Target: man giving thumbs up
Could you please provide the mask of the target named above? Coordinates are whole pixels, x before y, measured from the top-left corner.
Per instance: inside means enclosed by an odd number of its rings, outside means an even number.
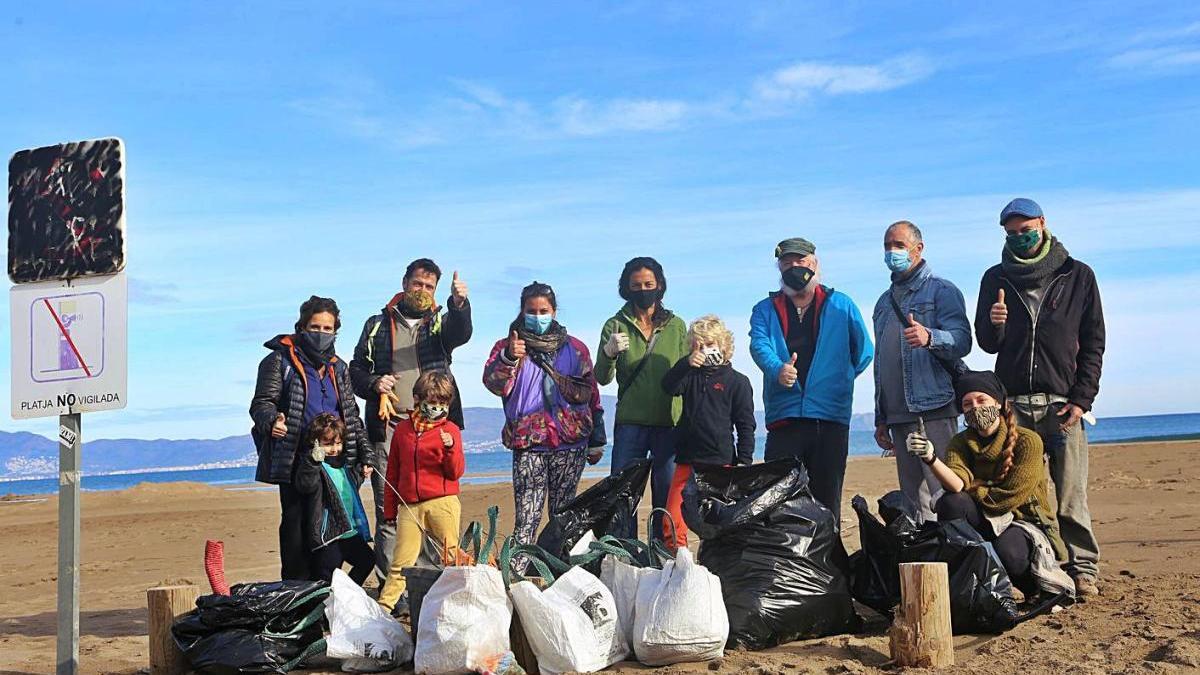
[[[750,323],[750,352],[763,374],[762,393],[768,431],[764,456],[767,461],[794,457],[802,462],[808,471],[813,496],[832,511],[839,524],[842,486],[846,467],[854,378],[872,362],[872,343],[859,310],[848,296],[821,284],[821,266],[812,243],[799,237],[781,241],[775,249],[779,278],[779,289],[753,307]]]
[[[976,338],[985,352],[996,354],[995,372],[1005,386],[1020,426],[1038,432],[1044,445],[1057,498],[1059,526],[1070,557],[1064,568],[1074,577],[1080,595],[1095,594],[1100,549],[1092,528],[1087,496],[1088,443],[1081,419],[1088,419],[1099,388],[1106,337],[1100,292],[1093,269],[1072,257],[1060,240],[1050,231],[1041,207],[1031,199],[1017,198],[1004,207],[998,220],[1005,236],[1001,262],[986,271],[981,282],[975,321]]]
[[[971,349],[971,329],[962,295],[952,282],[935,274],[924,255],[925,245],[920,229],[909,221],[897,221],[884,230],[884,262],[890,273],[890,284],[877,301],[873,312],[876,347],[875,373],[875,441],[886,454],[895,456],[897,476],[902,492],[916,504],[923,520],[934,518],[933,497],[941,491],[941,484],[918,457],[905,450],[907,437],[918,432],[928,442],[931,455],[944,458],[949,441],[958,431],[954,389],[950,374]],[[917,429],[922,418],[926,421],[924,430]]]

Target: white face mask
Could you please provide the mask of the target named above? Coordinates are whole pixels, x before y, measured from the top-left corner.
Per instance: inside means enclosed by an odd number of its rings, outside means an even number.
[[[709,346],[701,349],[701,353],[704,357],[704,364],[707,366],[716,366],[724,364],[724,359],[722,351],[719,347],[713,346]]]

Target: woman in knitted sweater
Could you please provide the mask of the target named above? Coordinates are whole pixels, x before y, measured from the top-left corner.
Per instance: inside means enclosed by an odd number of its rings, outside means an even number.
[[[939,521],[966,519],[986,540],[991,541],[1014,584],[1028,595],[1036,591],[1031,570],[1033,543],[1028,533],[1017,527],[1009,527],[1013,521],[1023,521],[1036,526],[1047,535],[1058,559],[1066,560],[1065,549],[1059,535],[1055,513],[1048,498],[1048,476],[1043,460],[1043,446],[1039,435],[1017,425],[1003,386],[995,374],[989,371],[963,373],[955,384],[956,394],[964,412],[967,428],[949,442],[945,463],[934,456],[932,444],[920,433],[909,434],[906,445],[909,452],[925,461],[946,491],[935,506]]]

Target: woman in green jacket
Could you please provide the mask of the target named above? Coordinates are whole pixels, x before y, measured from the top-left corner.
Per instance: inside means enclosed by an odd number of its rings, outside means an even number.
[[[677,361],[690,353],[686,323],[661,304],[667,287],[662,266],[652,257],[636,257],[626,263],[619,279],[619,293],[625,304],[602,328],[595,370],[596,380],[603,386],[616,379],[618,387],[611,470],[614,475],[634,462],[650,457],[652,461],[651,485],[653,506],[661,508],[665,506],[675,468],[673,431],[681,413],[681,399],[666,394],[660,384],[663,377]],[[652,532],[655,537],[662,538],[662,527],[656,522]],[[633,532],[613,533],[619,536],[636,536],[636,524]]]
[[[1011,525],[1017,521],[1031,524],[1046,535],[1059,561],[1066,560],[1066,551],[1058,531],[1056,517],[1048,496],[1048,473],[1044,465],[1042,441],[1036,433],[1018,426],[1003,385],[992,371],[968,372],[961,374],[955,384],[955,390],[966,420],[967,429],[950,439],[944,463],[933,454],[932,445],[921,432],[909,434],[906,444],[909,452],[925,461],[946,491],[935,506],[939,521],[965,519],[987,540],[991,542],[1015,586],[1031,597],[1036,590],[1033,574],[1034,542],[1029,532]]]

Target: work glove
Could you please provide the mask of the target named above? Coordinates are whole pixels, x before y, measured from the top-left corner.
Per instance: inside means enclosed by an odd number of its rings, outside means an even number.
[[[603,347],[604,353],[610,358],[615,358],[621,353],[629,348],[629,339],[628,335],[622,332],[613,331]]]
[[[923,434],[919,432],[912,432],[906,436],[906,448],[910,455],[918,458],[927,463],[931,462],[934,456],[934,448],[932,442]]]

